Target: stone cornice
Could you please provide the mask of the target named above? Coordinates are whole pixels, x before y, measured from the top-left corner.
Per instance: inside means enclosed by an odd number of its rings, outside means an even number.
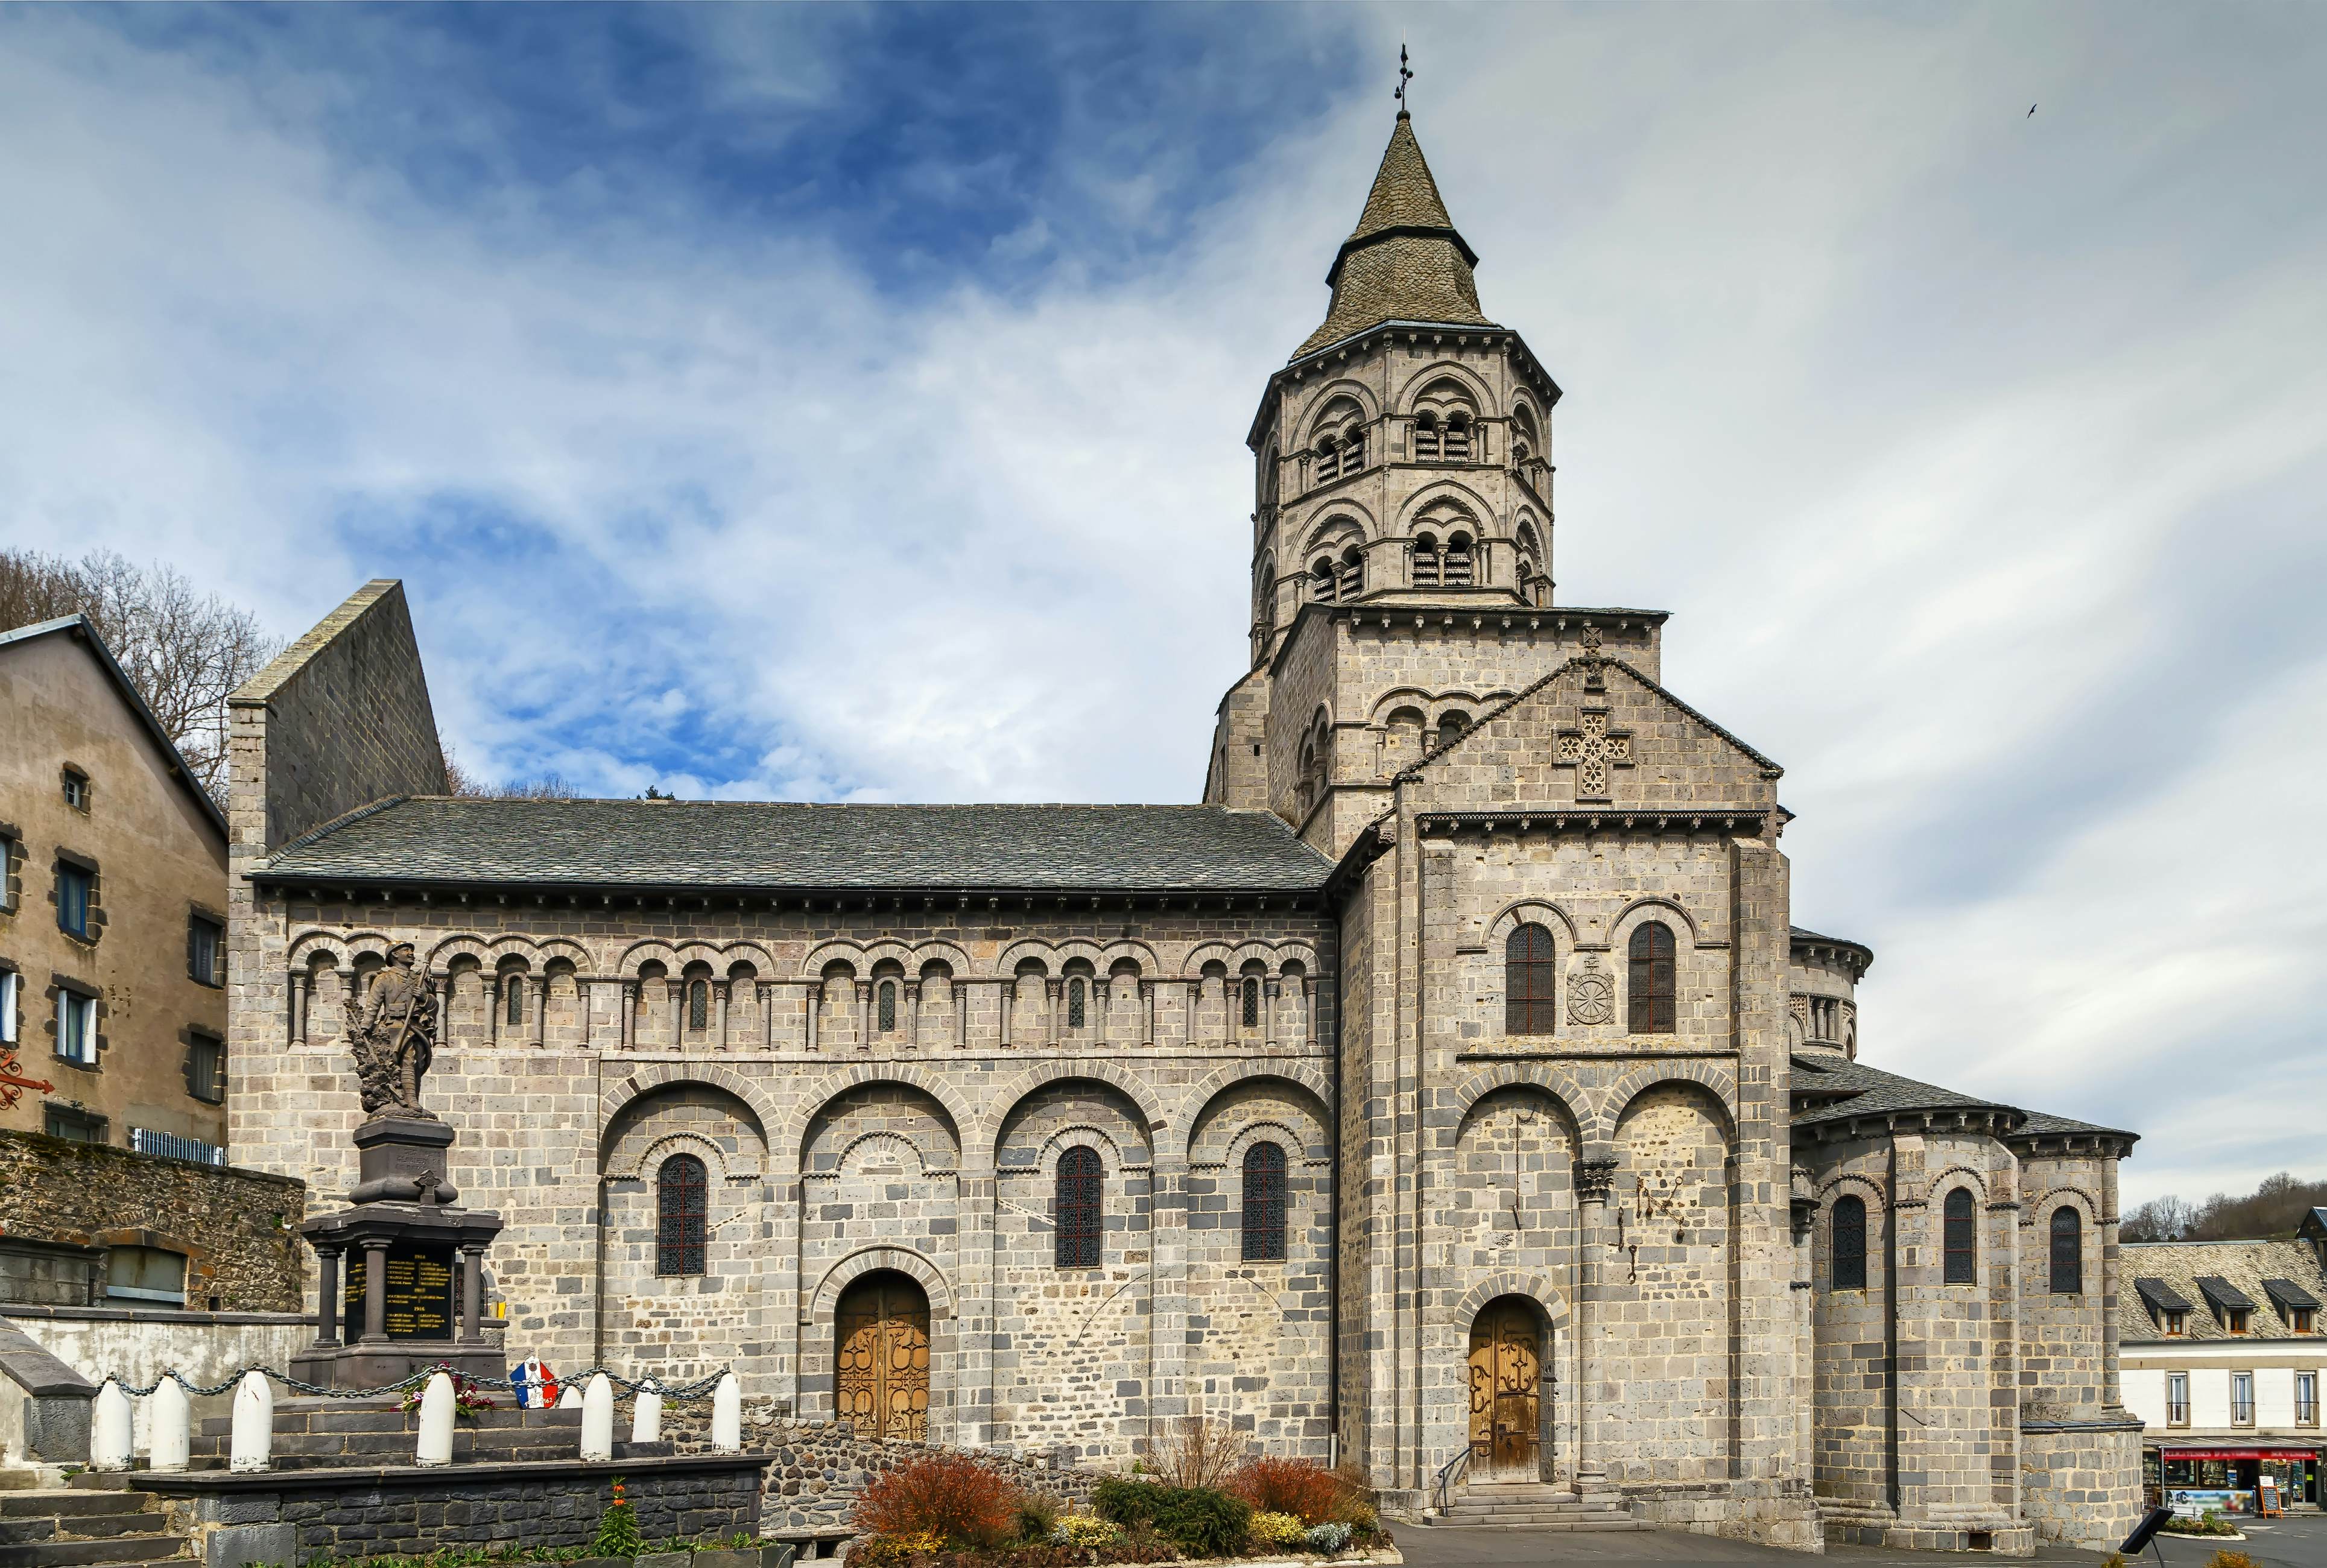
[[[1692,832],[1762,833],[1769,813],[1763,808],[1706,808],[1654,809],[1622,807],[1539,807],[1456,812],[1418,811],[1416,816],[1418,833],[1459,835],[1465,832],[1573,833],[1641,832],[1646,833]]]
[[[1270,419],[1273,400],[1283,382],[1329,371],[1352,356],[1388,346],[1390,340],[1401,338],[1410,346],[1419,346],[1426,336],[1434,345],[1501,347],[1515,370],[1543,398],[1547,415],[1561,397],[1563,392],[1518,332],[1509,328],[1410,321],[1392,321],[1373,325],[1348,338],[1324,345],[1285,365],[1269,376],[1248,434],[1248,446],[1257,453],[1261,448],[1264,432]]]
[[[1588,627],[1627,633],[1637,628],[1661,628],[1671,612],[1629,608],[1531,607],[1518,603],[1513,589],[1488,587],[1467,591],[1501,602],[1472,607],[1435,603],[1398,602],[1388,595],[1414,591],[1385,590],[1383,598],[1345,602],[1304,602],[1286,625],[1267,661],[1268,675],[1275,679],[1307,620],[1313,618],[1350,621],[1354,630],[1375,624],[1386,631],[1402,630],[1565,635]],[[1462,590],[1424,590],[1428,593],[1466,592]]]

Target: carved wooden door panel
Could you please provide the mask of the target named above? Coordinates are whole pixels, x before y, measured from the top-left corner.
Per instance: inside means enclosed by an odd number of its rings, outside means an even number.
[[[856,1435],[881,1442],[921,1442],[926,1436],[930,1384],[929,1308],[925,1293],[901,1275],[880,1274],[855,1282],[844,1293],[836,1310],[836,1414],[851,1423]]]
[[[1489,1304],[1473,1322],[1469,1359],[1471,1474],[1480,1479],[1538,1479],[1540,1339],[1534,1311],[1523,1302],[1501,1301]]]

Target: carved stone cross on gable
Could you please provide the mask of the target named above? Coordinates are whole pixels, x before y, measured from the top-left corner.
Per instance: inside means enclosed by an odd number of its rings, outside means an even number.
[[[1580,800],[1604,800],[1611,798],[1609,770],[1614,767],[1633,767],[1630,732],[1609,729],[1609,710],[1586,708],[1580,714],[1580,729],[1557,731],[1555,764],[1576,769],[1575,797]]]

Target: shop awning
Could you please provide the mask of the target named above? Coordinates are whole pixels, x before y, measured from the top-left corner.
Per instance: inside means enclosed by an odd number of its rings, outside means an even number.
[[[2157,1455],[2162,1461],[2309,1461],[2320,1458],[2318,1448],[2248,1447],[2202,1447],[2179,1448],[2161,1446]]]

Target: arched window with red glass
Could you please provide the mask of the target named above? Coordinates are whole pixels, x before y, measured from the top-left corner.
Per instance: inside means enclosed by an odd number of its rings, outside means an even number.
[[[1510,1035],[1547,1035],[1555,1032],[1556,949],[1550,931],[1541,924],[1527,923],[1516,927],[1507,938],[1505,980],[1506,1013],[1505,1032]]]
[[[1630,938],[1628,984],[1629,1031],[1637,1034],[1677,1031],[1675,943],[1671,929],[1660,922],[1651,921],[1636,928]]]
[[[1103,1166],[1096,1151],[1087,1146],[1076,1146],[1062,1153],[1057,1168],[1054,1190],[1055,1265],[1062,1268],[1089,1268],[1099,1266],[1103,1222]]]
[[[706,1274],[706,1244],[707,1233],[707,1174],[702,1160],[691,1154],[676,1154],[663,1162],[658,1171],[656,1185],[657,1232],[657,1274],[667,1276],[693,1276]]]
[[[1242,1257],[1245,1261],[1282,1261],[1286,1255],[1286,1158],[1282,1146],[1264,1141],[1251,1145],[1244,1155],[1241,1194]]]

